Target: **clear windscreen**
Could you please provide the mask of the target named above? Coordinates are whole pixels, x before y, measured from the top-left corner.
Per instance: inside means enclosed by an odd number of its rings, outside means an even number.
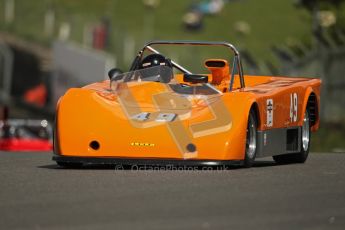
[[[118,75],[111,80],[110,85],[111,90],[118,98],[123,107],[131,108],[129,107],[151,108],[161,110],[189,110],[196,107],[206,107],[210,104],[218,100],[222,94],[221,92],[211,85],[207,83],[189,84],[184,82],[180,76],[180,79],[173,74],[172,68],[165,66],[154,66],[156,67],[147,68],[125,73]]]
[[[150,82],[154,82],[169,83],[174,77],[173,73],[172,68],[165,66],[156,66],[154,67],[146,68],[121,74],[117,75],[116,77],[112,79],[111,84],[111,86],[115,86],[113,85],[120,82],[139,82],[143,81]]]

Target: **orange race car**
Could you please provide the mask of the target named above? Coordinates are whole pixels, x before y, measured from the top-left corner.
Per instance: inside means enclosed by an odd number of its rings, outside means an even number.
[[[277,163],[302,163],[306,161],[310,147],[311,132],[319,129],[320,87],[321,83],[320,79],[244,75],[239,53],[233,45],[223,42],[179,41],[155,41],[147,44],[137,55],[129,71],[124,73],[115,68],[109,71],[109,80],[88,85],[84,87],[69,89],[60,99],[57,106],[53,161],[62,166],[77,166],[91,164],[158,165],[216,165],[239,164],[249,168],[257,157],[272,156]],[[213,53],[208,53],[212,58],[203,59],[203,64],[209,71],[204,74],[196,74],[162,54],[171,46],[175,57],[179,46],[183,52],[187,47],[192,47],[192,51],[187,53],[191,56],[202,56],[194,47],[222,48],[232,55],[232,63]],[[189,61],[202,66],[197,61]]]

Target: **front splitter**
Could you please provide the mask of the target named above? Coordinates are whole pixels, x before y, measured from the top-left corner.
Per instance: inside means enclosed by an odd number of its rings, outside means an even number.
[[[80,157],[68,156],[54,155],[52,159],[59,164],[64,163],[69,164],[69,163],[73,164],[94,165],[139,165],[162,166],[167,166],[171,165],[178,166],[243,166],[243,160],[207,160],[185,159],[177,159],[155,158],[128,158],[106,157]]]

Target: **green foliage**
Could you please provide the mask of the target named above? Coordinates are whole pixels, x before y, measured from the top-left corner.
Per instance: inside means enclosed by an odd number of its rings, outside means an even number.
[[[56,12],[55,35],[56,37],[61,23],[66,22],[71,23],[71,39],[78,42],[82,43],[85,26],[91,26],[99,22],[100,18],[105,16],[109,18],[112,26],[111,43],[108,51],[114,53],[119,57],[123,56],[123,44],[130,36],[134,39],[137,49],[150,39],[184,39],[207,40],[223,40],[228,41],[239,47],[250,51],[256,60],[276,61],[269,49],[274,45],[283,45],[289,40],[309,40],[311,33],[311,18],[307,11],[297,9],[291,0],[246,0],[234,1],[226,4],[222,12],[218,15],[205,17],[203,30],[198,32],[189,32],[183,27],[182,19],[188,8],[193,1],[178,0],[172,1],[160,1],[159,7],[155,9],[146,8],[141,0],[124,1],[116,0],[85,0],[81,1],[59,0],[38,0],[32,1],[16,0],[16,17],[14,23],[9,27],[0,20],[0,29],[9,30],[25,37],[47,44],[54,38],[43,34],[44,18],[44,12],[48,9],[52,9]],[[249,34],[244,34],[235,29],[238,22],[245,22],[249,27]],[[4,1],[0,1],[0,9],[3,9]]]
[[[311,145],[312,147],[311,151],[314,152],[324,152],[328,151],[341,152],[345,152],[345,122],[341,123],[323,123],[321,124],[321,128],[317,132],[312,134],[312,141]]]

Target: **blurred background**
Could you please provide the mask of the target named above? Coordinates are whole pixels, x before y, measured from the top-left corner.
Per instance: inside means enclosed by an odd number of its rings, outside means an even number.
[[[81,1],[61,0],[0,0],[0,109],[0,119],[6,115],[5,106],[9,107],[9,118],[43,118],[53,121],[55,105],[59,97],[70,87],[77,87],[107,78],[106,73],[112,66],[127,71],[138,50],[149,40],[163,39],[198,40],[214,40],[227,41],[235,45],[241,52],[245,74],[317,77],[323,79],[321,109],[321,130],[312,137],[312,151],[322,151],[345,152],[345,0],[180,0],[133,0],[129,1],[111,0],[85,0]],[[177,51],[174,59],[181,59]],[[187,52],[191,60],[195,54]]]

